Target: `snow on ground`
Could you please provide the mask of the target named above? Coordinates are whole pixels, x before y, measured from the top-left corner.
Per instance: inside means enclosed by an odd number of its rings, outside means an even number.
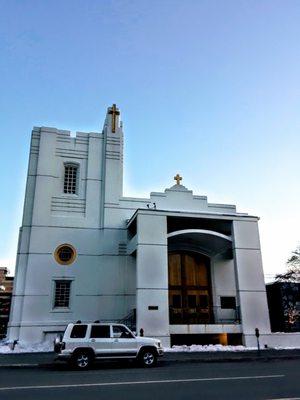
[[[246,347],[241,345],[237,346],[223,345],[218,344],[216,345],[193,345],[189,346],[185,345],[177,346],[175,345],[170,348],[165,348],[165,352],[221,352],[228,351],[232,352],[239,351],[244,351],[255,350],[258,348],[252,347]]]
[[[0,354],[26,353],[43,352],[49,352],[53,351],[53,343],[49,343],[31,344],[30,345],[23,343],[17,343],[14,348],[14,350],[12,350],[12,343],[7,341],[0,341]]]
[[[226,345],[222,345],[219,344],[215,345],[193,345],[189,346],[185,345],[177,346],[175,345],[170,348],[164,348],[165,352],[241,352],[246,351],[257,350],[257,347],[247,347],[240,345],[236,346]],[[267,347],[269,348],[261,348],[262,351],[271,349],[278,350],[294,350],[300,347]]]
[[[218,344],[216,345],[193,345],[189,346],[185,345],[177,346],[172,346],[172,348],[164,348],[165,352],[173,352],[171,353],[182,352],[186,353],[193,352],[241,352],[253,350],[257,350],[257,347],[246,347],[241,345],[237,346],[223,345]],[[12,351],[12,343],[4,340],[0,341],[0,354],[28,353],[43,352],[49,352],[53,351],[53,343],[45,342],[47,343],[33,344],[17,343]],[[274,349],[279,350],[297,349],[294,347],[275,347]],[[265,348],[260,350],[266,350]]]

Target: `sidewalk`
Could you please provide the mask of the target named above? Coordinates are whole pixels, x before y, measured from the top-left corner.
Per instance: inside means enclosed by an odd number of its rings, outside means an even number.
[[[165,353],[164,357],[160,359],[160,363],[169,363],[180,362],[184,363],[207,362],[255,361],[262,360],[262,361],[284,359],[300,359],[300,349],[285,349],[281,350],[263,349],[258,355],[257,351],[225,352],[169,352]],[[10,367],[21,368],[29,368],[46,367],[54,364],[60,364],[60,361],[54,361],[56,354],[54,353],[20,353],[16,354],[0,354],[0,368],[6,368]]]

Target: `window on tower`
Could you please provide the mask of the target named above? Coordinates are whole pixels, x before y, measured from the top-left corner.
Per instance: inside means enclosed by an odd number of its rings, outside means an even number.
[[[54,254],[55,261],[62,265],[69,265],[73,263],[75,261],[76,257],[76,251],[74,247],[72,245],[68,244],[64,244],[60,245],[56,248]]]
[[[79,171],[78,165],[74,164],[65,164],[64,177],[64,193],[67,194],[77,194],[78,178],[78,169]]]
[[[67,280],[59,280],[55,282],[54,305],[54,308],[68,308],[69,306],[70,301],[70,297],[71,281]]]

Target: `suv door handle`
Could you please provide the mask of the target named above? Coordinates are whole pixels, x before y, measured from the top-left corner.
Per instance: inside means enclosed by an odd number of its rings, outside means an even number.
[[[94,342],[95,342],[95,339],[92,339],[89,341]]]
[[[114,342],[118,342],[118,339],[114,339]]]

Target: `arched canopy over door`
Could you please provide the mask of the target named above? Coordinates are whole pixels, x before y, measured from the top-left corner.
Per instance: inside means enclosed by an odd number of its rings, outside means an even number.
[[[201,253],[211,257],[221,254],[227,258],[232,258],[232,241],[231,237],[220,233],[215,231],[200,229],[187,229],[183,230],[172,232],[168,234],[168,247],[169,251],[193,251]]]

